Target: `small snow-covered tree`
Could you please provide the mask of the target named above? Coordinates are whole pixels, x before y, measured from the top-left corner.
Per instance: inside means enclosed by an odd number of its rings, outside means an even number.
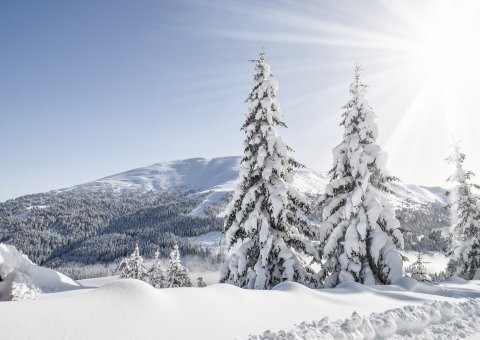
[[[147,282],[151,285],[156,288],[164,288],[165,284],[165,280],[163,271],[161,267],[161,262],[159,258],[160,253],[158,249],[155,253],[155,260],[153,264],[149,269],[146,275],[147,279]]]
[[[135,279],[144,280],[145,278],[146,270],[143,259],[140,255],[139,246],[138,248],[138,242],[135,247],[134,252],[128,257],[122,260],[117,269],[117,271],[120,275],[120,278],[131,278]]]
[[[180,258],[180,254],[179,249],[177,244],[175,244],[173,249],[170,254],[168,270],[167,272],[166,287],[170,288],[183,287],[192,287],[191,279],[189,278],[187,269],[181,264]]]
[[[197,280],[197,286],[201,288],[203,288],[207,286],[208,285],[204,282],[202,277],[198,277]]]
[[[315,250],[308,237],[314,237],[314,231],[305,217],[308,207],[306,202],[294,188],[292,184],[295,171],[301,165],[288,155],[292,150],[287,146],[277,132],[276,126],[286,127],[276,97],[278,85],[271,73],[262,50],[258,59],[252,60],[255,64],[254,82],[247,100],[250,104],[242,129],[245,133],[244,152],[240,167],[240,179],[231,202],[226,209],[226,219],[224,227],[229,251],[228,257],[221,269],[220,282],[233,284],[239,287],[251,289],[269,289],[284,281],[294,281],[314,286],[313,272],[303,258],[303,254],[315,255]]]
[[[386,156],[377,143],[377,126],[375,122],[375,114],[365,98],[367,86],[360,81],[361,68],[357,65],[354,80],[350,87],[351,98],[344,108],[341,124],[344,128],[343,141],[333,149],[334,165],[330,173],[331,179],[320,200],[322,219],[319,251],[326,261],[319,276],[325,280],[325,287],[333,287],[343,282],[353,281],[368,284],[387,284],[402,275],[403,259],[397,248],[403,248],[404,241],[400,228],[400,224],[386,195],[389,191],[387,183],[395,179],[385,171]]]
[[[451,276],[454,275],[467,279],[480,278],[480,204],[479,197],[472,192],[472,188],[478,188],[480,186],[470,183],[470,179],[475,175],[472,172],[463,170],[463,163],[465,159],[465,154],[461,152],[458,144],[453,144],[451,156],[446,160],[455,166],[455,171],[447,180],[455,184],[449,192],[451,203],[453,222],[453,241],[454,247],[449,253],[451,257],[447,269],[447,274]]]
[[[406,269],[406,273],[410,275],[409,276],[417,281],[421,282],[425,282],[430,281],[429,277],[426,271],[425,264],[426,262],[423,261],[423,254],[420,252],[418,252],[416,261],[410,266]]]

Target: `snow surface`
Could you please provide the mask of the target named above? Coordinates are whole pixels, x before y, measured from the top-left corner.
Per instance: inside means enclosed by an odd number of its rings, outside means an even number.
[[[272,332],[268,330],[259,336],[252,336],[250,340],[270,339],[268,340],[321,339],[418,339],[445,339],[464,338],[469,335],[477,335],[480,328],[480,301],[476,299],[470,299],[464,302],[452,303],[447,301],[426,303],[420,306],[407,306],[380,313],[373,313],[367,317],[363,317],[354,311],[351,317],[345,320],[331,321],[326,317],[320,321],[304,322],[289,331]]]
[[[463,329],[465,335],[471,335],[472,330],[478,330],[478,316],[480,312],[479,303],[468,298],[480,298],[480,281],[453,280],[438,286],[421,284],[404,277],[390,286],[365,286],[355,283],[344,284],[335,289],[313,290],[295,283],[284,283],[269,291],[244,290],[230,285],[218,284],[203,288],[186,288],[156,289],[141,281],[135,280],[116,280],[112,277],[104,280],[102,287],[99,279],[82,281],[83,285],[92,287],[98,284],[99,288],[88,288],[41,295],[38,300],[0,303],[2,338],[9,339],[161,339],[245,339],[252,334],[261,334],[268,329],[276,333],[283,329],[291,329],[305,321],[308,332],[315,332],[309,325],[317,325],[312,321],[323,319],[326,315],[332,320],[356,319],[393,309],[402,309],[377,316],[368,320],[377,320],[376,326],[388,332],[391,319],[399,327],[409,327],[412,334],[421,334],[422,329],[415,329],[408,320],[423,320],[425,328],[436,326],[443,332],[435,335],[458,334]],[[449,328],[422,317],[430,314],[433,305],[445,319],[450,315]],[[357,327],[358,321],[349,321],[349,330]],[[359,317],[350,318],[354,310]],[[452,327],[456,327],[459,332],[453,333]],[[357,332],[354,338],[362,339]],[[441,301],[436,306],[432,301]],[[407,320],[400,324],[399,319]],[[418,306],[403,309],[406,306]]]

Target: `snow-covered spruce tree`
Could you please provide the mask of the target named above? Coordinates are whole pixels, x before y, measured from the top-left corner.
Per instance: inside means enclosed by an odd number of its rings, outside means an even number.
[[[168,269],[166,283],[166,287],[170,288],[183,287],[192,287],[191,281],[188,275],[188,271],[186,269],[181,263],[180,258],[180,254],[179,249],[177,244],[175,244],[170,256]]]
[[[465,154],[461,152],[458,144],[452,145],[452,155],[446,160],[451,164],[453,164],[456,168],[454,172],[447,180],[455,184],[449,192],[453,219],[453,239],[454,247],[449,254],[451,257],[447,269],[447,274],[451,276],[454,275],[467,279],[474,279],[480,278],[480,206],[479,197],[472,192],[472,188],[479,188],[479,186],[469,183],[470,179],[475,175],[472,172],[463,170],[463,163],[465,158]]]
[[[284,281],[294,281],[315,287],[314,273],[303,258],[303,254],[316,255],[315,249],[311,244],[309,238],[314,237],[315,230],[310,226],[305,216],[308,209],[307,203],[292,186],[294,172],[301,165],[288,155],[291,151],[276,131],[277,126],[286,127],[276,97],[278,85],[271,73],[262,51],[258,59],[254,60],[255,64],[254,82],[247,100],[250,104],[242,129],[245,133],[244,152],[240,167],[240,180],[233,197],[226,209],[226,219],[224,227],[229,251],[228,257],[221,269],[220,282],[233,284],[239,287],[251,289],[269,289]]]
[[[134,252],[128,257],[122,260],[117,269],[117,272],[120,273],[120,278],[131,278],[135,279],[144,280],[145,278],[146,270],[143,259],[140,255],[139,248],[137,243],[135,247]]]
[[[159,258],[160,253],[158,249],[155,253],[155,260],[152,266],[148,271],[146,275],[147,279],[147,282],[151,285],[156,288],[164,288],[165,284],[165,280],[162,268],[161,267],[161,262]]]
[[[406,274],[407,272],[410,276],[410,277],[420,282],[425,282],[430,281],[429,277],[426,271],[425,264],[425,263],[429,263],[423,261],[423,254],[420,252],[418,252],[416,261],[410,266],[406,269]]]
[[[326,260],[319,275],[325,282],[325,287],[333,287],[343,282],[353,281],[368,284],[388,284],[402,275],[403,259],[396,248],[403,248],[404,242],[399,223],[386,195],[389,191],[387,183],[395,179],[387,174],[385,169],[386,157],[377,143],[377,126],[375,122],[375,115],[365,98],[366,86],[360,81],[361,67],[357,65],[353,82],[350,86],[351,98],[344,108],[341,124],[344,128],[343,141],[333,149],[334,165],[330,173],[331,179],[320,200],[322,219],[320,235],[320,254]]]

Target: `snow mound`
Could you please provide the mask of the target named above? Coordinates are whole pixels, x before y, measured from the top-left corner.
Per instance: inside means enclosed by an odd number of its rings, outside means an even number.
[[[11,272],[0,284],[0,301],[8,301],[31,300],[36,299],[38,294],[42,291],[34,284],[29,276],[21,272]]]
[[[268,340],[321,339],[389,339],[446,339],[463,338],[477,334],[480,327],[480,301],[476,299],[469,299],[463,302],[453,303],[446,301],[437,301],[415,306],[405,306],[401,308],[397,308],[380,313],[373,313],[368,317],[363,317],[355,311],[350,318],[345,320],[331,321],[326,317],[319,321],[301,323],[291,330],[274,332],[268,330],[261,335],[250,336],[250,340]]]
[[[11,245],[0,243],[0,300],[15,300],[34,299],[41,292],[51,292],[75,289],[81,287],[78,283],[62,274],[50,269],[38,266],[28,259],[28,257]]]
[[[369,292],[373,291],[368,287],[370,286],[366,285],[356,282],[350,281],[352,282],[348,282],[340,283],[340,284],[336,286],[335,292],[337,292],[341,291],[347,293],[351,293],[355,292],[359,293],[364,292]]]
[[[460,284],[465,284],[470,282],[466,280],[457,276],[452,276],[445,281],[449,283]]]
[[[406,277],[402,277],[393,281],[393,285],[396,286],[405,291],[426,294],[449,297],[457,297],[480,298],[480,293],[478,289],[478,285],[468,281],[463,280],[463,282],[455,280],[449,281],[449,286],[442,284],[427,284],[419,282],[411,278]]]
[[[279,284],[272,288],[272,290],[277,291],[288,292],[292,293],[297,292],[302,292],[306,293],[311,292],[311,289],[301,284],[294,282],[290,281],[286,281]]]
[[[346,334],[351,335],[351,339],[362,339],[367,334],[384,335],[384,338],[415,337],[419,331],[413,328],[415,323],[422,322],[428,335],[429,329],[439,328],[439,334],[451,334],[450,339],[458,338],[462,329],[467,336],[478,325],[477,320],[480,313],[477,300],[465,298],[455,298],[407,291],[398,286],[367,286],[363,292],[355,285],[345,285],[341,288],[313,290],[297,284],[288,282],[277,285],[274,290],[266,291],[248,290],[225,284],[216,284],[203,288],[178,288],[156,289],[139,280],[116,280],[112,277],[104,280],[106,284],[98,288],[86,288],[53,294],[41,294],[37,300],[18,303],[0,303],[2,338],[19,340],[28,339],[49,340],[64,339],[74,340],[93,339],[111,340],[116,339],[206,339],[210,340],[245,339],[251,334],[262,334],[265,329],[270,329],[271,339],[282,339],[280,329],[287,329],[284,334],[292,334],[291,339],[334,339],[325,326],[336,330],[339,339],[347,339]],[[472,281],[466,284],[445,284],[445,292],[458,290],[458,296],[463,292],[468,296],[468,289],[480,291],[480,281]],[[440,311],[443,322],[433,323],[438,316],[432,312],[432,308]],[[326,316],[330,318],[314,322]]]
[[[81,288],[80,284],[74,280],[67,276],[54,270],[33,264],[27,269],[26,274],[30,276],[34,284],[40,288],[44,293],[57,292],[64,291]]]
[[[104,296],[121,296],[125,299],[142,300],[147,300],[151,299],[155,295],[157,291],[154,287],[147,283],[143,281],[135,279],[121,279],[112,282],[100,287],[96,290],[96,294],[100,294]]]
[[[0,277],[4,279],[11,273],[15,271],[25,272],[34,264],[28,258],[28,257],[19,251],[13,246],[2,243],[0,243]]]

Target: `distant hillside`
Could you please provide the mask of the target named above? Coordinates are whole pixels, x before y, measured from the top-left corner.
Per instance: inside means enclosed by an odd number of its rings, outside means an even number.
[[[162,163],[125,172],[69,188],[19,197],[0,204],[0,241],[14,244],[37,263],[55,267],[67,264],[81,264],[110,263],[130,252],[136,241],[140,244],[144,254],[151,257],[158,246],[165,257],[175,241],[179,242],[181,250],[184,254],[210,258],[213,262],[217,258],[219,239],[223,225],[222,212],[237,181],[240,157],[223,157],[210,159],[198,158]],[[440,250],[445,246],[440,233],[433,230],[448,226],[448,213],[444,207],[446,200],[443,189],[395,183],[390,186],[393,192],[391,197],[403,226],[412,232],[407,236],[407,248],[419,248],[430,250]],[[306,168],[298,172],[295,179],[295,185],[312,203],[315,209],[315,198],[322,192],[328,180],[325,174]],[[311,218],[315,221],[315,210]]]

